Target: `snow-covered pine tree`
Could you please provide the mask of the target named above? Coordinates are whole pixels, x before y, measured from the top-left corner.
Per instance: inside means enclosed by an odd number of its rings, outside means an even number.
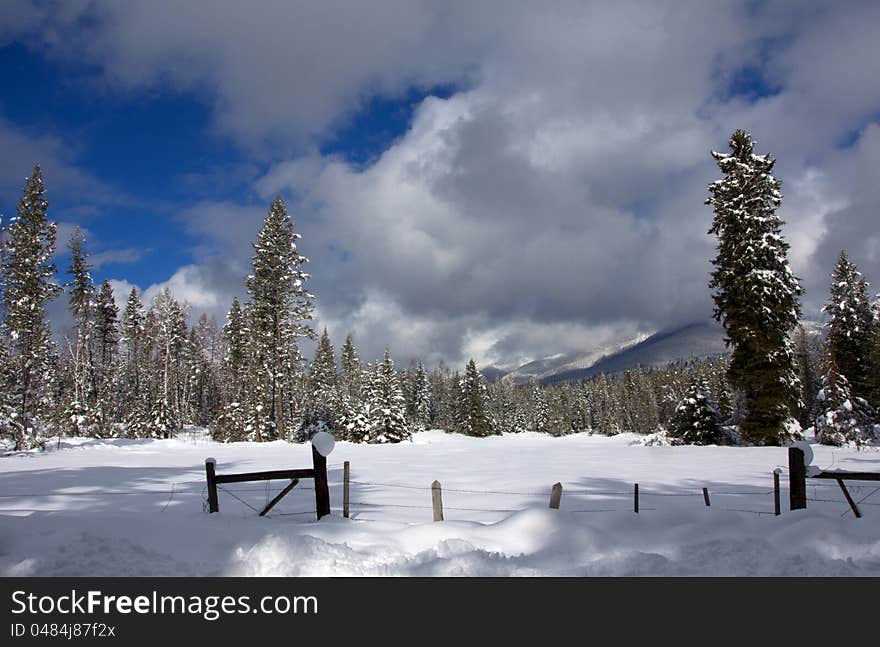
[[[354,442],[362,442],[368,431],[368,420],[362,392],[365,373],[351,334],[347,334],[341,353],[340,398],[339,402],[341,414],[338,439]]]
[[[121,325],[121,339],[123,346],[121,365],[121,400],[120,415],[125,428],[125,435],[131,437],[141,437],[145,434],[144,427],[147,421],[144,404],[145,392],[145,378],[143,366],[144,360],[144,347],[145,317],[137,289],[133,287],[127,299]]]
[[[243,440],[259,442],[276,438],[276,429],[273,418],[267,408],[271,396],[270,383],[265,377],[268,366],[268,358],[260,335],[254,333],[258,326],[255,320],[255,313],[252,302],[247,302],[243,309],[248,333],[246,337],[246,347],[248,374],[246,382],[248,390],[242,403],[244,407],[241,414],[245,422],[244,430],[240,437],[236,434],[235,440]]]
[[[458,422],[458,428],[459,432],[469,436],[484,437],[498,433],[494,421],[489,415],[487,397],[487,388],[483,376],[478,372],[474,360],[470,359],[466,367],[465,373],[460,384],[461,401],[460,408],[460,418]]]
[[[548,433],[557,436],[566,435],[572,432],[571,423],[571,395],[568,386],[564,384],[545,388],[545,396],[548,406]]]
[[[41,445],[42,415],[47,412],[48,396],[47,388],[52,381],[52,356],[54,349],[45,310],[46,303],[60,294],[63,288],[54,281],[56,269],[53,259],[56,239],[56,225],[47,219],[48,204],[40,166],[36,165],[27,181],[17,211],[6,230],[0,275],[3,284],[4,324],[11,341],[11,362],[14,373],[12,399],[15,414],[13,425],[16,449]]]
[[[221,361],[221,372],[226,402],[218,417],[211,426],[212,437],[217,441],[228,442],[244,440],[247,395],[250,390],[247,383],[249,378],[248,371],[249,351],[247,337],[249,320],[237,297],[234,297],[223,330],[223,337],[226,352]]]
[[[161,438],[169,438],[180,425],[180,390],[180,377],[179,364],[186,333],[184,309],[171,294],[167,287],[154,298],[151,310],[154,319],[156,372],[158,376],[158,389],[151,406],[149,419],[151,435]]]
[[[15,421],[16,415],[15,404],[13,396],[14,384],[14,367],[11,360],[12,354],[9,346],[9,339],[6,333],[4,324],[0,321],[0,438],[16,439],[17,435]]]
[[[339,437],[340,428],[343,426],[339,387],[339,377],[337,371],[335,354],[326,327],[316,348],[314,357],[308,372],[308,385],[307,401],[300,430],[301,437],[305,440],[313,433],[319,431],[328,431]]]
[[[192,386],[190,397],[194,423],[200,426],[207,426],[211,424],[220,410],[222,399],[220,364],[222,340],[215,318],[203,313],[191,331],[188,357],[189,367],[189,376]]]
[[[342,386],[346,395],[354,401],[359,401],[361,397],[361,378],[362,368],[357,349],[353,341],[352,334],[347,334],[341,353],[342,381]]]
[[[678,444],[706,445],[715,444],[720,444],[723,440],[720,423],[720,413],[716,403],[710,394],[708,385],[702,378],[696,377],[691,384],[683,399],[679,403],[669,422],[668,437]]]
[[[111,435],[113,423],[118,413],[118,395],[115,382],[117,353],[119,340],[118,319],[118,311],[113,294],[112,287],[108,280],[104,280],[96,298],[93,317],[94,321],[92,337],[92,370],[95,387],[95,402],[93,414],[98,434],[105,438]]]
[[[575,384],[572,389],[572,431],[576,433],[589,432],[592,427],[592,407],[590,399],[591,395],[584,381]]]
[[[878,295],[872,307],[874,315],[873,323],[872,344],[868,362],[869,366],[867,388],[867,399],[876,409],[880,410],[880,295]]]
[[[880,440],[877,427],[874,423],[876,413],[866,400],[852,394],[851,386],[845,375],[838,371],[835,355],[831,353],[829,359],[829,369],[823,379],[822,387],[817,396],[817,408],[819,412],[815,419],[814,426],[816,440],[822,444],[840,446],[851,444],[860,447],[866,443]]]
[[[412,392],[413,410],[411,418],[413,426],[419,430],[423,430],[427,428],[430,423],[430,416],[431,412],[430,397],[427,373],[421,361],[419,361],[413,373],[412,384]]]
[[[303,286],[309,276],[301,267],[309,260],[298,253],[296,241],[301,237],[294,229],[283,201],[278,197],[272,204],[254,245],[252,274],[247,277],[246,284],[250,296],[252,363],[252,399],[259,397],[253,404],[260,407],[259,415],[270,422],[264,429],[273,437],[285,438],[284,420],[293,413],[285,410],[285,403],[293,402],[288,391],[297,377],[291,373],[299,361],[298,338],[302,336],[314,337],[314,331],[307,323],[313,316],[313,296]],[[263,431],[257,427],[255,440],[265,440]]]
[[[864,397],[869,389],[869,359],[872,350],[874,327],[874,316],[868,294],[868,285],[864,280],[856,265],[850,261],[845,251],[842,251],[833,272],[829,299],[822,311],[829,316],[827,341],[829,352],[834,356],[839,373],[845,375],[853,390],[853,394],[859,397]]]
[[[437,368],[431,372],[428,377],[430,406],[430,411],[429,418],[431,427],[450,430],[450,422],[449,413],[451,408],[451,404],[449,398],[449,380],[448,369],[442,361],[441,361]]]
[[[609,436],[618,434],[622,432],[621,413],[621,406],[616,391],[616,385],[604,374],[600,374],[595,384],[594,391],[597,399],[596,404],[596,430],[600,434]]]
[[[375,366],[370,376],[367,397],[368,422],[369,426],[365,441],[371,443],[393,443],[411,439],[411,434],[405,415],[405,401],[399,379],[390,352],[386,349],[382,362]]]
[[[788,440],[789,404],[799,391],[790,334],[798,322],[802,290],[788,263],[787,257],[789,246],[782,235],[783,222],[775,213],[781,203],[780,182],[771,174],[776,161],[769,156],[754,154],[754,142],[749,133],[737,129],[729,140],[731,154],[711,152],[725,177],[709,185],[710,196],[705,203],[713,206],[715,216],[709,233],[718,236],[717,256],[711,261],[715,267],[710,285],[714,292],[715,318],[724,325],[727,341],[734,347],[729,372],[730,382],[744,392],[748,411],[739,424],[739,430],[746,441],[764,445],[778,445]]]
[[[530,391],[531,419],[530,430],[546,434],[549,430],[549,414],[547,398],[543,388],[536,380],[532,379],[529,387]]]
[[[93,311],[95,304],[94,287],[84,246],[84,233],[77,226],[68,246],[71,254],[71,264],[67,273],[73,278],[63,286],[69,290],[69,307],[74,323],[73,334],[65,334],[66,360],[63,364],[67,375],[63,382],[68,388],[65,397],[66,403],[59,431],[77,436],[82,435],[92,428],[92,408],[95,398],[95,385],[92,358],[91,332],[94,326]]]
[[[628,386],[629,400],[632,411],[630,418],[632,422],[632,430],[637,433],[646,434],[654,432],[659,424],[659,414],[656,396],[651,383],[639,364],[631,371],[631,382]]]
[[[94,324],[95,291],[86,252],[84,248],[85,238],[81,229],[78,225],[69,243],[71,255],[71,264],[67,273],[73,278],[65,285],[69,290],[69,308],[73,318],[75,328],[72,340],[68,335],[66,342],[72,391],[69,395],[65,416],[65,428],[60,431],[70,431],[77,436],[83,434],[92,421],[92,406],[95,402],[96,388],[93,363],[91,336]]]
[[[234,401],[239,400],[247,368],[247,343],[246,339],[247,331],[245,314],[237,297],[234,297],[223,330],[223,336],[226,346],[226,353],[222,360],[221,364],[226,385],[230,390],[230,399]]]
[[[517,429],[516,413],[517,409],[517,400],[513,391],[514,386],[502,380],[497,380],[488,386],[487,393],[488,404],[490,415],[495,421],[497,433],[513,433],[525,431],[525,425]]]

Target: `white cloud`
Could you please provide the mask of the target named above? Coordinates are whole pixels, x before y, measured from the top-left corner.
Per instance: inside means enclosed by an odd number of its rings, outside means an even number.
[[[545,354],[606,341],[610,330],[622,335],[709,317],[707,281],[712,253],[705,185],[719,175],[708,150],[723,149],[733,128],[751,129],[760,150],[777,156],[793,265],[807,287],[809,304],[821,303],[831,262],[843,246],[879,281],[876,174],[880,143],[880,85],[874,81],[878,49],[872,28],[880,18],[880,5],[780,1],[755,4],[656,2],[460,3],[396,2],[244,5],[234,2],[135,5],[100,1],[83,5],[92,19],[84,30],[75,4],[60,17],[19,11],[19,31],[40,24],[55,55],[77,54],[101,68],[111,87],[133,89],[168,84],[210,100],[218,129],[245,146],[268,145],[272,167],[252,184],[260,202],[202,202],[180,215],[189,233],[202,237],[195,264],[182,267],[164,284],[195,306],[220,314],[241,288],[253,241],[269,200],[278,192],[288,198],[319,299],[319,315],[339,340],[348,328],[373,355],[387,344],[404,359],[415,354],[458,360],[472,353],[489,362]],[[365,168],[315,154],[316,145],[369,97],[446,82],[463,88],[448,99],[429,97],[418,106],[410,130]],[[740,96],[731,90],[746,71],[774,90],[772,96]]]

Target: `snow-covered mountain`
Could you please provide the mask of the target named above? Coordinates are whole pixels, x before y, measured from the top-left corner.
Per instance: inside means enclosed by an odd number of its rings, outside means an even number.
[[[558,354],[530,362],[505,373],[502,379],[518,384],[529,382],[532,378],[542,381],[552,381],[549,379],[558,374],[588,369],[605,358],[614,356],[645,341],[651,337],[650,332],[619,343],[597,347],[587,352]]]
[[[618,343],[595,348],[585,352],[558,354],[529,362],[511,370],[491,366],[481,369],[481,373],[491,382],[501,379],[516,384],[523,384],[535,379],[543,383],[583,379],[602,373],[615,373],[640,365],[644,367],[662,366],[678,360],[709,357],[727,353],[722,326],[714,322],[689,324],[675,329],[647,333]],[[823,323],[802,319],[801,324],[809,337],[824,335]]]
[[[645,367],[666,365],[677,360],[682,360],[720,355],[727,352],[722,326],[714,323],[694,324],[671,330],[657,332],[633,344],[629,343],[615,352],[603,356],[586,366],[578,368],[564,368],[540,379],[544,382],[564,381],[581,379],[602,373],[614,373],[640,365]]]
[[[527,363],[515,369],[505,372],[495,367],[487,368],[485,374],[492,380],[501,379],[517,384],[522,384],[534,379],[544,383],[582,379],[601,373],[615,373],[640,365],[645,367],[660,366],[679,360],[708,357],[727,353],[722,327],[716,322],[690,324],[678,328],[641,335],[614,345],[604,346],[580,353],[559,354]],[[801,321],[809,336],[822,334],[822,324],[812,321]]]

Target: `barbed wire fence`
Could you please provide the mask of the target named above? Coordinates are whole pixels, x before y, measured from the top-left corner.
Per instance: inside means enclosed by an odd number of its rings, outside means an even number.
[[[432,486],[351,479],[348,486],[359,486],[360,492],[347,504],[355,509],[353,520],[370,522],[383,521],[420,524],[422,520],[382,514],[380,518],[367,518],[362,515],[386,511],[418,510],[429,511],[433,509],[430,498]],[[699,504],[713,511],[724,511],[773,516],[777,514],[773,509],[758,509],[749,505],[777,494],[773,489],[731,489],[705,492],[701,489],[692,491],[664,492],[642,486],[637,495],[638,499],[655,500],[651,507],[638,506],[638,513],[667,509],[661,501],[707,498],[710,493],[713,505]],[[192,486],[202,485],[200,499],[207,510],[206,486],[202,480],[165,482],[162,488],[142,489],[91,489],[87,491],[19,492],[0,494],[0,512],[15,510],[4,507],[3,502],[12,499],[49,499],[67,497],[97,497],[152,496],[156,498],[160,513],[165,513],[177,498],[198,493]],[[633,506],[622,504],[633,496],[633,491],[576,488],[564,490],[562,511],[570,514],[617,513],[634,513]],[[459,496],[515,497],[535,500],[535,505],[498,507],[460,503],[443,507],[443,511],[491,514],[509,514],[530,508],[545,507],[537,502],[550,496],[550,489],[543,491],[488,489],[479,489],[456,486],[443,488],[443,493]],[[267,503],[275,492],[267,480],[264,485],[249,487],[231,487],[219,485],[218,489],[246,510],[259,513],[255,497],[259,495]],[[851,512],[844,498],[834,498],[826,488],[836,488],[836,483],[811,481],[808,486],[813,491],[806,499],[811,503],[843,508],[842,517]],[[396,501],[388,502],[363,500],[376,493],[368,493],[365,488],[374,488],[424,493],[425,503]],[[877,485],[851,485],[859,506],[880,507],[880,499],[871,501],[880,490]],[[276,510],[265,517],[296,517],[315,513],[314,508],[306,510]],[[728,503],[714,504],[719,497],[726,502],[728,497],[741,497]],[[314,487],[299,484],[298,491],[314,491]],[[334,463],[327,467],[339,467],[344,463]]]

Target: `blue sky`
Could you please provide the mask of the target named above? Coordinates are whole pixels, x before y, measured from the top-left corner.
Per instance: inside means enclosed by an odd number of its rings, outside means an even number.
[[[51,206],[63,240],[77,223],[86,229],[98,280],[109,278],[120,295],[137,286],[148,300],[165,286],[190,305],[190,313],[223,317],[233,296],[242,296],[253,240],[273,196],[284,196],[308,257],[319,321],[338,345],[350,331],[369,360],[389,346],[397,359],[509,365],[558,353],[583,351],[711,317],[707,283],[713,251],[705,186],[719,175],[708,151],[722,149],[734,128],[751,130],[759,151],[775,155],[793,267],[806,288],[805,313],[816,317],[827,290],[828,275],[839,250],[846,249],[871,281],[880,281],[880,241],[876,169],[880,163],[880,84],[876,83],[878,3],[776,0],[743,3],[518,1],[440,3],[384,0],[369,3],[208,0],[135,2],[3,0],[0,42],[0,213],[13,213],[25,177],[37,160],[43,165]]]
[[[95,254],[137,249],[143,256],[133,254],[126,260],[104,262],[92,273],[97,281],[122,277],[142,288],[166,280],[178,267],[194,260],[191,248],[199,243],[176,218],[179,211],[202,200],[237,200],[255,197],[249,183],[282,155],[267,150],[256,156],[213,131],[209,101],[199,94],[162,87],[118,93],[96,83],[94,67],[50,60],[16,42],[0,48],[0,77],[3,87],[15,87],[15,92],[0,94],[0,117],[25,131],[57,135],[75,144],[73,155],[78,167],[106,184],[114,199],[94,201],[90,196],[53,188],[51,174],[46,178],[53,220],[80,225],[89,231],[88,250]],[[316,143],[321,154],[339,157],[358,166],[370,163],[406,131],[414,109],[426,95],[449,96],[453,91],[452,85],[428,89],[410,88],[399,97],[372,96],[334,130]],[[4,212],[12,213],[24,182],[3,184],[0,198]],[[38,159],[21,159],[19,175],[24,178]],[[60,267],[67,260],[63,245],[59,245]]]

